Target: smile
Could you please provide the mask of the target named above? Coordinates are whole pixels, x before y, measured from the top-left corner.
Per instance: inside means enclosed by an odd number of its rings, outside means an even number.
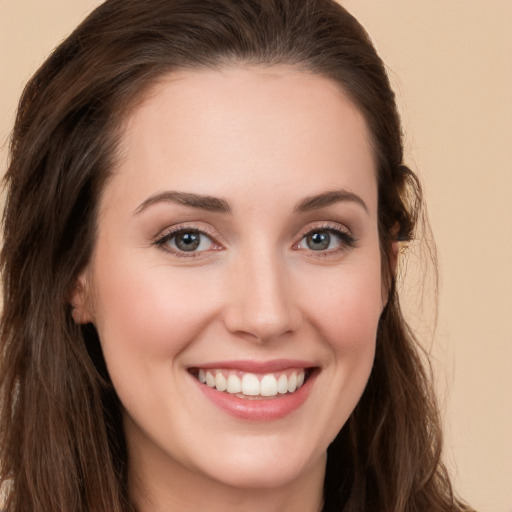
[[[312,361],[304,361],[284,359],[269,361],[238,360],[201,364],[188,368],[188,373],[203,396],[217,408],[240,420],[259,421],[272,421],[281,419],[299,410],[306,401],[322,369]]]
[[[276,397],[280,395],[285,395],[292,394],[301,388],[307,378],[308,374],[307,370],[302,368],[263,374],[221,369],[199,369],[193,372],[193,375],[203,384],[220,392],[231,394],[243,399],[254,400]]]

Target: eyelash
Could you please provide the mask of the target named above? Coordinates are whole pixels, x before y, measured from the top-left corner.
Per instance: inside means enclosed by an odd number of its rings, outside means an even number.
[[[215,236],[204,229],[199,229],[194,226],[179,226],[164,232],[155,239],[153,243],[156,246],[178,258],[187,258],[204,257],[210,250],[217,251],[223,248],[216,240]],[[304,231],[297,242],[292,245],[297,250],[305,250],[309,253],[311,257],[327,257],[331,255],[346,251],[356,246],[357,240],[352,234],[336,225],[330,224],[322,224]],[[213,246],[217,246],[217,248],[198,251],[185,251],[169,247],[167,244],[181,233],[185,234],[189,234],[193,233],[208,238]],[[305,249],[299,247],[303,240],[310,236],[319,233],[325,233],[332,234],[339,238],[340,246],[333,249],[321,250]]]
[[[339,240],[339,246],[333,249],[321,250],[316,251],[312,249],[306,249],[310,257],[324,258],[344,252],[356,246],[357,240],[351,233],[336,224],[322,224],[310,228],[303,232],[298,242],[293,245],[299,250],[305,250],[297,246],[304,241],[308,236],[312,236],[313,234],[326,233],[335,235]]]
[[[204,257],[208,250],[198,251],[185,251],[169,247],[167,244],[181,233],[185,234],[189,234],[193,233],[208,238],[214,246],[218,246],[220,248],[212,250],[220,250],[221,246],[216,240],[213,234],[204,229],[198,229],[197,227],[187,226],[180,226],[166,231],[159,235],[153,243],[156,246],[178,258],[185,258]]]

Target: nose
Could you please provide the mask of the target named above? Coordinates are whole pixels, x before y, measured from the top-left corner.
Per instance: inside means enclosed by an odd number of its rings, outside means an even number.
[[[246,254],[234,264],[232,270],[227,278],[229,290],[224,319],[226,327],[230,332],[247,337],[256,341],[265,342],[296,331],[299,327],[302,320],[300,311],[291,286],[291,280],[285,264],[280,258],[262,250]]]

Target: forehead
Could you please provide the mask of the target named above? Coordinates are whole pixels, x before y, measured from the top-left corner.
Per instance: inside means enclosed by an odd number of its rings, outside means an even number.
[[[127,118],[121,138],[121,158],[116,170],[122,181],[136,183],[140,196],[168,188],[222,196],[230,193],[228,183],[235,194],[239,182],[265,194],[265,184],[276,187],[302,183],[309,194],[346,186],[366,191],[376,200],[375,162],[367,126],[363,116],[337,83],[327,78],[301,71],[289,66],[235,66],[212,70],[188,70],[168,74],[151,87]]]

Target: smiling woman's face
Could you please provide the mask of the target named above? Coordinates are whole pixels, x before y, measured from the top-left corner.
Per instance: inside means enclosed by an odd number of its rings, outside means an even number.
[[[383,304],[377,217],[376,169],[364,117],[332,81],[285,67],[242,67],[175,73],[160,82],[128,118],[122,140],[121,159],[100,201],[97,241],[91,263],[80,278],[88,298],[75,297],[77,321],[92,321],[97,329],[110,375],[123,407],[131,472],[141,481],[183,481],[184,475],[243,488],[279,487],[323,476],[326,449],[352,412],[363,391],[373,363],[377,327]]]

